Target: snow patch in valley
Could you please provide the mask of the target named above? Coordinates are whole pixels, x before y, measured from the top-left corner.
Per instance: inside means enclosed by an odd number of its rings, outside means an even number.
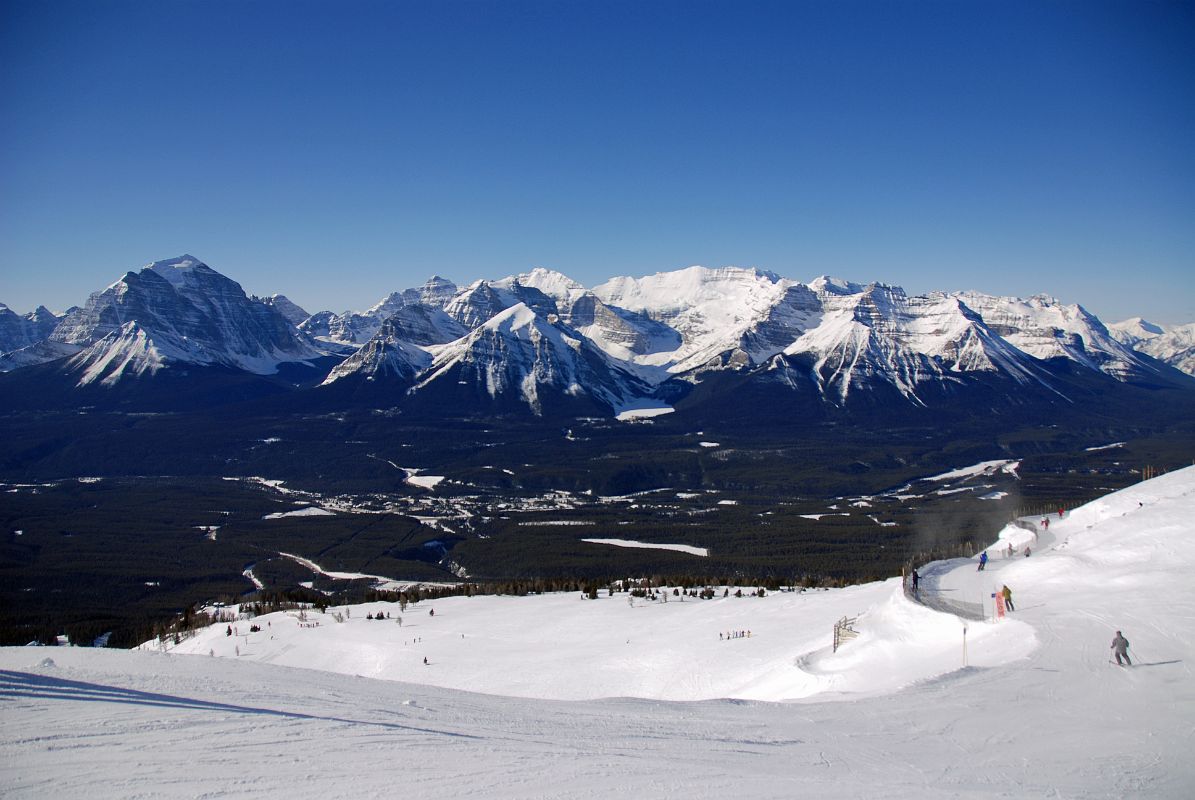
[[[444,586],[453,584],[441,582],[425,582],[405,580],[397,580],[389,577],[364,573],[326,570],[312,560],[291,553],[279,552],[278,555],[291,560],[322,576],[336,580],[372,580],[374,588],[389,591],[402,591],[415,586]]]
[[[632,408],[620,410],[616,415],[615,419],[621,421],[630,421],[641,420],[672,413],[676,410],[671,407],[664,406],[662,407],[652,407]]]
[[[255,576],[252,566],[244,570],[242,574],[246,578],[254,585],[257,590],[261,590],[265,588],[264,584]]]
[[[261,518],[268,520],[292,517],[323,516],[329,516],[334,515],[334,512],[319,507],[311,506],[285,512],[277,512],[265,515]]]
[[[953,470],[921,480],[938,482],[984,475],[992,475],[998,472],[1007,473],[1019,478],[1016,471],[1020,464],[1020,460],[1005,459],[981,462],[977,464]]]
[[[432,489],[441,482],[445,480],[445,476],[427,475],[420,475],[424,470],[420,468],[411,468],[399,467],[406,475],[405,482],[411,485],[427,489]]]
[[[627,548],[665,550],[680,552],[703,557],[707,557],[709,553],[708,548],[679,544],[646,543],[632,540],[597,538],[587,538],[581,540],[589,543],[609,545]]]

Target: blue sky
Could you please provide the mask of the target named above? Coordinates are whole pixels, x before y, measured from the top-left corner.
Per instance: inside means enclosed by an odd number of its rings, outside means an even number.
[[[360,308],[438,272],[462,284],[547,265],[591,286],[617,274],[641,275],[698,264],[756,266],[804,281],[823,273],[900,284],[911,292],[962,289],[1021,295],[1043,292],[1084,305],[1108,321],[1139,314],[1163,323],[1195,319],[1195,3],[1130,2],[538,2],[35,2],[0,0],[0,300],[23,312],[40,303],[63,309],[146,262],[190,251],[256,294],[284,293],[310,310]]]

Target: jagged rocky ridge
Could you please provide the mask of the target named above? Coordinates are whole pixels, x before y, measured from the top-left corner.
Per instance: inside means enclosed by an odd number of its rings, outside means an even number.
[[[151,374],[172,364],[215,364],[260,374],[272,373],[280,363],[350,353],[323,381],[323,387],[366,386],[398,403],[423,403],[431,407],[581,413],[611,413],[670,402],[713,377],[738,376],[739,382],[807,395],[831,406],[844,407],[860,397],[897,397],[918,407],[952,388],[996,378],[1015,391],[1066,394],[1049,365],[1062,363],[1105,380],[1181,385],[1190,379],[1140,350],[1184,340],[1184,330],[1110,329],[1084,309],[1041,296],[1024,299],[960,292],[909,297],[901,288],[877,283],[861,285],[824,276],[805,284],[757,269],[696,267],[639,278],[618,277],[590,290],[560,273],[544,269],[460,288],[439,276],[414,289],[392,293],[366,312],[308,315],[284,297],[248,298],[238,285],[189,255],[131,272],[56,323],[51,335],[5,357],[8,369],[59,357],[80,383],[114,384],[126,376]],[[0,324],[14,325],[0,311]]]

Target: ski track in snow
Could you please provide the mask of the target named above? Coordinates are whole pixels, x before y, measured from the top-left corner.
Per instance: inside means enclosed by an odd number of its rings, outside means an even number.
[[[343,624],[311,611],[320,627],[304,627],[289,611],[258,617],[262,632],[229,637],[216,625],[162,652],[51,648],[0,648],[0,793],[7,798],[75,797],[354,798],[409,794],[425,798],[605,798],[627,794],[681,798],[794,797],[941,800],[948,798],[1190,798],[1195,790],[1195,761],[1188,756],[1195,709],[1195,593],[1189,576],[1195,557],[1195,468],[1186,468],[1113,494],[1052,520],[1048,530],[1012,525],[995,535],[986,571],[967,558],[923,566],[921,591],[992,606],[991,593],[1008,584],[1017,610],[1002,621],[966,622],[908,601],[897,580],[827,591],[628,604],[623,594],[586,601],[576,593],[523,597],[461,597],[414,604],[397,620],[366,620],[365,612],[398,609],[384,602],[355,607]],[[858,616],[859,637],[831,653],[831,623],[842,616]],[[1130,639],[1134,668],[1110,665],[1109,642],[1118,628]],[[994,555],[1022,542],[1033,544],[1033,557]],[[736,630],[752,630],[751,638],[718,638]],[[968,665],[962,665],[964,624]]]

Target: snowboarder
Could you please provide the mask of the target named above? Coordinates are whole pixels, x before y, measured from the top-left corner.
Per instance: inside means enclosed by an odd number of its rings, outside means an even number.
[[[1029,557],[1031,554],[1031,548],[1027,545],[1025,552],[1025,557]]]
[[[427,657],[424,657],[423,660],[424,665],[427,665],[428,663]]]
[[[1132,665],[1127,652],[1129,645],[1128,641],[1118,629],[1115,637],[1112,642],[1111,647],[1114,652],[1117,665]],[[1122,664],[1122,657],[1125,662]]]
[[[1007,552],[1006,557],[1010,559],[1014,556],[1014,547],[1010,542],[1007,548]]]
[[[987,553],[985,549],[980,555],[978,567],[977,571],[984,571],[988,558]]]
[[[1004,584],[1000,593],[1003,595],[1006,608],[1008,612],[1014,611],[1015,609],[1012,599],[1012,593],[1008,586]]]
[[[1049,524],[1049,518],[1047,517],[1043,519],[1043,529],[1048,530]]]
[[[429,610],[429,616],[434,616],[434,608]]]
[[[918,572],[915,568],[912,572],[912,585],[914,594],[918,593],[920,577]]]

